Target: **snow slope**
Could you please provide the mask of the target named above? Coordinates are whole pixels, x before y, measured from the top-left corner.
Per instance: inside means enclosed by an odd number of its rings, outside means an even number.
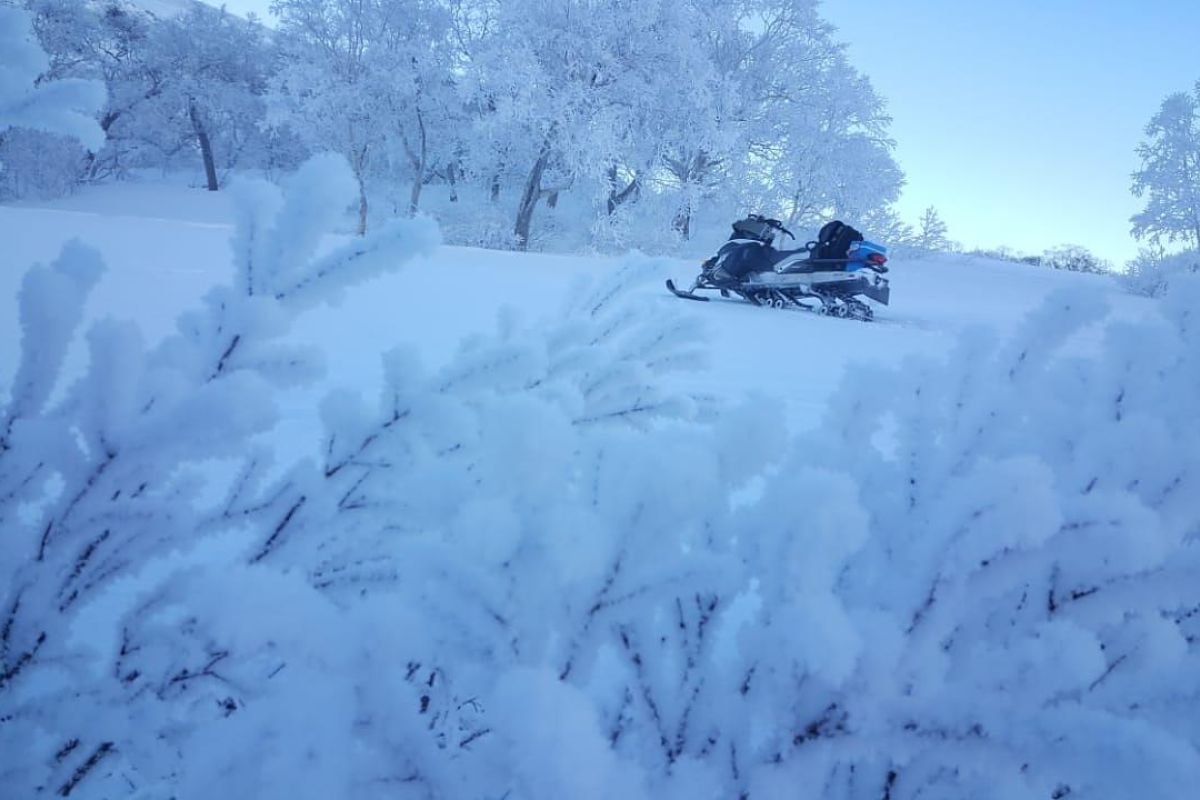
[[[696,304],[671,297],[661,286],[667,276],[685,284],[696,274],[694,261],[665,261],[660,273],[649,275],[641,290],[666,312],[702,318],[709,333],[711,360],[708,370],[689,378],[700,391],[731,399],[757,393],[784,401],[794,429],[812,426],[848,365],[858,362],[898,362],[909,355],[945,352],[969,326],[984,324],[1010,331],[1055,288],[1096,286],[1107,294],[1117,313],[1137,315],[1146,301],[1123,294],[1111,278],[1058,272],[1010,263],[958,257],[937,257],[921,261],[892,261],[892,307],[877,307],[878,321],[868,324],[754,307],[733,299]],[[64,242],[76,236],[102,250],[109,268],[91,302],[90,316],[138,319],[151,342],[171,330],[178,313],[193,305],[210,286],[228,279],[232,211],[228,195],[153,183],[94,188],[44,206],[0,207],[0,235],[8,244],[0,282],[0,296],[7,310],[0,315],[0,386],[7,386],[15,368],[17,331],[12,298],[28,264],[53,258]],[[615,257],[529,254],[443,246],[433,258],[350,290],[339,307],[308,311],[295,337],[322,346],[327,356],[329,382],[368,390],[379,378],[379,354],[399,342],[414,342],[432,365],[444,360],[467,334],[490,331],[502,306],[533,320],[555,310],[578,280],[615,267]],[[303,420],[308,400],[296,397],[293,415]],[[723,230],[709,233],[714,249],[724,237]]]
[[[130,4],[162,18],[168,18],[182,15],[194,4],[194,0],[130,0]],[[220,6],[219,2],[210,5]]]

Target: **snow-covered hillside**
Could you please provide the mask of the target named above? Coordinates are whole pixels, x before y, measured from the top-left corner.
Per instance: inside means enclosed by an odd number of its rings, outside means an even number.
[[[132,7],[144,10],[160,18],[169,18],[178,16],[183,14],[199,0],[125,0]],[[209,5],[220,6],[220,3],[209,3]]]
[[[848,365],[859,363],[899,364],[909,355],[945,355],[967,329],[980,324],[1011,332],[1056,289],[1095,290],[1104,294],[1119,314],[1138,315],[1149,302],[1125,294],[1111,277],[1068,273],[984,259],[939,256],[920,261],[892,261],[892,307],[877,306],[877,323],[861,324],[793,311],[775,312],[732,300],[695,304],[674,299],[662,288],[665,277],[685,285],[697,272],[696,262],[656,260],[640,290],[666,314],[684,315],[700,321],[708,330],[709,369],[688,378],[696,390],[732,399],[758,393],[784,401],[796,431],[813,424]],[[138,320],[152,339],[170,332],[177,314],[194,305],[210,285],[230,279],[228,241],[233,229],[233,211],[227,193],[205,193],[180,187],[134,183],[94,188],[44,206],[0,207],[0,226],[8,235],[11,269],[0,275],[0,297],[13,297],[23,265],[51,259],[64,242],[76,236],[98,247],[113,267],[96,291],[91,312]],[[432,257],[350,291],[339,307],[314,310],[302,320],[296,336],[327,351],[330,384],[370,387],[378,380],[379,354],[400,342],[412,342],[435,364],[448,358],[466,335],[492,330],[501,307],[510,307],[531,320],[554,313],[577,282],[613,270],[621,258],[519,253],[444,246]],[[16,318],[6,314],[0,321],[0,376],[10,376],[16,362]],[[714,250],[727,236],[724,229],[702,233]]]
[[[1199,780],[1200,436],[1193,421],[1200,366],[1194,311],[1200,288],[1182,277],[1159,302],[1127,297],[1112,279],[950,257],[892,263],[892,303],[869,324],[728,302],[690,303],[667,294],[662,280],[691,278],[695,263],[641,256],[580,257],[439,246],[427,220],[397,220],[361,239],[344,234],[356,183],[343,161],[319,156],[278,187],[250,181],[232,195],[133,183],[97,188],[48,206],[0,206],[0,236],[8,243],[0,288],[0,577],[0,787],[81,797],[415,800],[419,798],[822,798],[1184,798]]]

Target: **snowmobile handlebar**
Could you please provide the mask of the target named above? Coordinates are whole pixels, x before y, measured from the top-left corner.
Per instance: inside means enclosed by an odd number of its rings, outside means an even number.
[[[779,220],[773,219],[767,219],[766,223],[777,230],[786,235],[793,240],[796,239],[795,235],[782,224]]]
[[[767,218],[757,214],[752,214],[746,219],[761,224],[785,234],[790,238],[795,240],[795,235],[785,227],[780,220],[772,218]]]

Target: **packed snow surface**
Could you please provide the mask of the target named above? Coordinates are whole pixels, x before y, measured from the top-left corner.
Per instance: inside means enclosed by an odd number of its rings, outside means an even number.
[[[700,318],[708,332],[710,367],[686,378],[696,390],[732,399],[758,394],[785,402],[794,431],[813,426],[848,364],[876,362],[898,365],[907,355],[947,353],[967,328],[983,324],[1011,332],[1055,289],[1092,287],[1104,292],[1119,314],[1137,315],[1147,302],[1123,293],[1111,277],[1070,273],[969,257],[938,256],[920,260],[891,261],[892,306],[875,306],[877,322],[863,323],[754,307],[736,299],[697,303],[676,299],[662,288],[666,277],[688,286],[699,268],[694,261],[668,262],[640,288],[668,311]],[[64,242],[76,237],[99,249],[109,267],[90,303],[89,316],[137,320],[150,340],[170,332],[179,313],[195,305],[210,286],[230,280],[229,249],[233,214],[228,193],[209,193],[171,185],[128,183],[94,189],[45,205],[0,207],[0,231],[7,243],[7,267],[0,275],[0,297],[13,297],[25,266],[53,259]],[[339,306],[309,311],[296,332],[297,339],[319,345],[326,355],[329,385],[352,385],[368,392],[379,380],[379,354],[402,342],[415,345],[433,366],[451,356],[464,336],[493,330],[500,309],[510,307],[531,321],[555,312],[578,281],[603,274],[618,263],[617,257],[523,253],[443,246],[433,256],[349,290]],[[18,341],[15,316],[0,316],[0,387],[15,369]],[[727,231],[702,231],[716,251]]]

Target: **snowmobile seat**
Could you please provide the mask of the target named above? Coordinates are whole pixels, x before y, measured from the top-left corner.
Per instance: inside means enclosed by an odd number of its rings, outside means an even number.
[[[804,254],[809,252],[803,248],[784,250],[777,250],[772,248],[770,252],[766,254],[769,260],[769,267],[773,269],[775,265],[784,260],[795,256],[799,254]]]
[[[773,255],[776,251],[769,245],[753,239],[731,239],[722,246],[717,254],[714,266],[714,277],[721,281],[726,275],[728,280],[739,281],[752,272],[770,270],[774,262]]]

